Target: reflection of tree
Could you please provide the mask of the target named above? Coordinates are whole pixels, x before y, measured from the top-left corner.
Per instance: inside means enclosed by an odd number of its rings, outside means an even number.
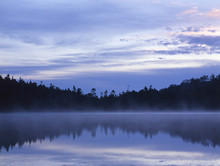
[[[114,135],[117,129],[127,133],[140,133],[145,137],[151,137],[159,132],[164,132],[169,134],[174,137],[180,137],[184,140],[193,143],[200,143],[205,146],[220,146],[220,128],[216,127],[220,125],[220,115],[215,114],[211,115],[212,114],[206,115],[207,114],[199,115],[193,114],[189,115],[179,114],[181,115],[149,114],[106,114],[108,115],[100,114],[26,114],[2,114],[0,117],[0,148],[4,148],[8,150],[17,144],[21,146],[25,143],[33,143],[39,140],[43,140],[48,137],[51,141],[61,135],[66,135],[74,137],[72,138],[80,137],[83,131],[86,130],[90,132],[93,137],[95,137],[98,126],[106,135],[110,132]]]

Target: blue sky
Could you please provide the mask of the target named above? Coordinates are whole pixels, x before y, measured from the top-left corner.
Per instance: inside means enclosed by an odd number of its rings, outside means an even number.
[[[36,1],[32,0],[1,0],[0,5],[0,75],[10,74],[17,78],[21,77],[27,80],[42,81],[46,84],[52,83],[62,88],[72,88],[73,84],[87,92],[94,87],[99,91],[110,90],[114,89],[118,92],[124,91],[128,88],[138,90],[151,84],[156,88],[160,89],[174,83],[179,83],[183,80],[193,77],[199,77],[204,74],[220,74],[220,0],[214,0],[210,1],[204,0],[106,0],[40,0]]]

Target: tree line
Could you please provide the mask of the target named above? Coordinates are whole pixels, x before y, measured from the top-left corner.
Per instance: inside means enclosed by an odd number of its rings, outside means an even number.
[[[113,89],[109,94],[108,91],[102,92],[99,97],[96,93],[96,89],[93,87],[90,93],[84,94],[80,88],[73,86],[72,90],[68,89],[60,89],[52,84],[48,87],[42,84],[38,84],[32,81],[26,82],[22,79],[16,80],[8,74],[8,75],[4,77],[0,76],[0,112],[14,111],[18,110],[37,111],[44,111],[48,110],[53,111],[67,110],[72,111],[90,111],[97,110],[108,111],[137,110],[193,110],[197,109],[210,110],[220,110],[220,75],[215,76],[211,75],[210,77],[205,75],[196,79],[194,78],[182,81],[182,83],[178,85],[171,85],[167,88],[158,90],[151,87],[145,87],[139,91],[135,91],[135,90],[123,92],[117,95]]]

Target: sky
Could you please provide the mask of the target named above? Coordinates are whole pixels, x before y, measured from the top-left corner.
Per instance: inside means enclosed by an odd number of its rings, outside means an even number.
[[[199,77],[203,75],[220,74],[220,0],[214,0],[211,1],[203,0],[87,0],[0,0],[0,73],[2,76],[9,74],[18,80],[19,76],[27,81],[30,80],[40,83],[40,81],[47,85],[51,83],[61,88],[68,88],[72,89],[73,85],[82,88],[84,93],[88,93],[92,88],[96,88],[98,92],[115,89],[117,93],[128,90],[139,90],[146,86],[153,85],[153,88],[159,89],[167,87],[171,84],[178,84],[185,79],[189,79],[193,77]]]

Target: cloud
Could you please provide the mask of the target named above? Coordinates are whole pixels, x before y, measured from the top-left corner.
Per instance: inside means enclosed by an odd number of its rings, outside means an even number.
[[[177,55],[180,54],[196,54],[200,55],[213,54],[218,54],[220,50],[220,34],[219,27],[217,27],[209,25],[200,25],[202,26],[197,25],[193,25],[193,26],[182,27],[174,29],[170,32],[169,30],[168,33],[170,34],[169,38],[164,38],[158,39],[158,45],[162,45],[162,46],[167,48],[158,52],[161,52],[160,53]]]
[[[188,16],[197,17],[198,20],[198,17],[200,21],[201,20],[208,22],[206,21],[211,21],[206,19],[208,18],[217,19],[219,19],[220,17],[220,9],[218,9],[214,8],[209,11],[205,11],[200,9],[197,7],[193,7],[192,9],[188,9],[184,11],[179,14],[181,16]]]
[[[101,0],[103,1],[91,0],[74,1],[68,0],[56,0],[34,1],[21,0],[17,1],[13,0],[2,0],[0,3],[0,68],[1,74],[11,73],[29,79],[62,79],[70,76],[87,75],[113,73],[153,73],[157,70],[184,68],[197,68],[219,64],[219,49],[220,24],[217,19],[219,10],[213,8],[219,3],[215,2],[209,5],[203,0],[198,3],[189,0],[176,2],[172,0],[167,2],[156,0],[145,1],[141,0]],[[183,19],[176,18],[181,16]]]
[[[210,12],[206,13],[205,16],[213,18],[220,18],[220,10],[215,8],[213,8]]]
[[[218,54],[220,50],[220,36],[216,36],[198,35],[187,35],[181,34],[176,36],[175,36],[169,41],[165,40],[159,41],[158,45],[159,44],[169,48],[168,49],[160,50],[154,50],[154,54],[174,55],[185,54],[197,54],[203,56],[209,54]],[[188,32],[194,31],[193,32],[195,31],[191,29],[187,29],[187,33]]]
[[[220,36],[207,36],[203,35],[199,36],[187,36],[181,35],[177,37],[179,38],[178,39],[182,42],[187,42],[189,44],[200,45],[209,46],[213,49],[220,49]]]
[[[187,28],[182,30],[182,32],[197,32],[201,31],[201,27],[195,27],[189,26],[191,27],[187,27]]]
[[[198,8],[196,7],[191,8],[193,9],[186,10],[180,13],[180,15],[189,15],[193,14],[198,13]]]
[[[160,1],[156,0],[153,0],[152,3],[159,4],[160,4]]]
[[[159,11],[154,13],[155,20],[163,22],[164,19],[172,21],[169,17],[163,19],[160,17],[159,7],[155,6],[149,1],[144,2],[140,1],[135,2],[131,0],[126,2],[122,1],[112,1],[108,0],[100,1],[91,0],[77,1],[71,1],[67,0],[63,1],[54,1],[49,0],[37,2],[30,2],[25,0],[21,0],[13,4],[14,0],[10,0],[7,2],[5,1],[1,2],[0,7],[1,13],[0,17],[1,23],[1,31],[4,31],[8,33],[17,33],[15,32],[29,33],[33,32],[37,35],[40,33],[55,33],[74,32],[81,33],[79,32],[98,31],[100,33],[104,31],[126,31],[131,29],[144,28],[149,28],[153,26],[158,26],[157,22],[151,19],[152,17],[152,11]],[[146,9],[149,5],[150,8]]]
[[[209,36],[198,36],[182,35],[183,31],[201,32],[202,28],[198,27],[199,30],[195,30],[195,28],[191,26],[184,28],[180,28],[180,34],[173,35],[169,38],[165,38],[159,34],[151,36],[141,36],[137,35],[119,36],[115,39],[109,41],[103,40],[103,43],[95,45],[92,41],[93,39],[87,41],[87,45],[83,47],[79,45],[81,42],[85,44],[86,41],[81,41],[76,45],[71,43],[71,38],[63,43],[58,43],[50,45],[40,45],[17,40],[9,40],[7,44],[16,43],[15,52],[11,52],[11,56],[0,56],[3,60],[0,68],[3,74],[14,73],[17,78],[21,76],[26,79],[31,79],[42,80],[68,78],[71,76],[87,75],[91,75],[95,73],[115,73],[119,72],[126,73],[142,73],[140,72],[153,73],[155,70],[164,69],[191,68],[207,66],[220,63],[219,62],[218,56],[206,56],[209,54],[217,53],[218,49],[218,43],[219,39],[217,36],[213,37]],[[120,39],[127,40],[123,43]],[[20,56],[16,56],[19,52]],[[78,42],[73,40],[73,43]],[[205,56],[199,56],[203,54]]]

